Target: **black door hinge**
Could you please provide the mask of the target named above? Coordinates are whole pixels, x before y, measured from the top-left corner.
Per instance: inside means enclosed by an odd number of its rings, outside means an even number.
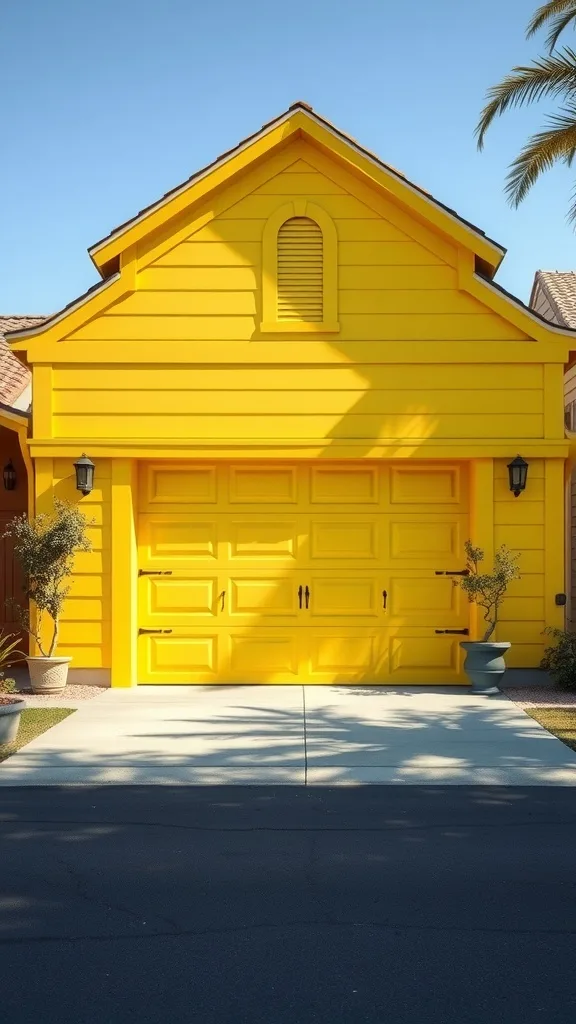
[[[460,576],[464,577],[470,575],[470,570],[466,568],[462,570],[449,571],[441,570],[435,571],[435,575],[440,576],[444,575],[447,576]]]

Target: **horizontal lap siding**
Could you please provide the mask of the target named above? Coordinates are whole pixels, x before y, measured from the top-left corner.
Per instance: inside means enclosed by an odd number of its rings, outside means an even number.
[[[401,366],[385,367],[362,365],[354,367],[280,369],[272,381],[269,369],[182,367],[172,372],[161,367],[117,368],[112,376],[105,368],[95,367],[87,377],[72,366],[54,369],[53,425],[55,437],[188,437],[192,439],[229,438],[291,438],[327,440],[334,438],[432,438],[541,437],[543,432],[542,377],[541,367],[499,366],[497,390],[493,386],[494,376],[489,367],[474,368],[475,388],[471,388],[470,371],[465,367],[451,367],[449,386],[443,366]],[[525,385],[520,391],[512,388],[512,380]]]
[[[91,524],[88,533],[94,550],[76,555],[70,593],[63,610],[59,654],[72,657],[72,668],[89,669],[109,668],[110,663],[111,575],[110,547],[111,515],[111,468],[109,460],[96,460],[94,491],[82,498],[76,489],[74,472],[70,459],[55,459],[53,464],[54,484],[54,496],[78,505]]]
[[[261,321],[262,235],[268,218],[281,206],[303,197],[323,209],[333,218],[338,239],[338,308],[339,334],[328,337],[330,343],[362,341],[505,341],[525,338],[521,331],[495,315],[457,287],[456,249],[438,235],[433,241],[422,225],[411,224],[405,214],[380,198],[380,205],[390,216],[377,212],[378,202],[363,201],[343,188],[336,171],[332,177],[307,164],[308,171],[286,169],[251,188],[247,180],[247,193],[223,207],[214,219],[147,263],[145,250],[141,254],[136,291],[70,335],[79,340],[112,341],[249,341],[259,335]]]
[[[494,540],[496,549],[504,544],[513,551],[520,553],[519,568],[522,578],[512,584],[503,605],[497,635],[500,640],[511,642],[513,646],[507,658],[508,667],[538,667],[546,641],[542,634],[545,624],[545,539],[544,460],[532,459],[529,465],[529,476],[526,490],[518,499],[509,491],[507,460],[495,460]]]

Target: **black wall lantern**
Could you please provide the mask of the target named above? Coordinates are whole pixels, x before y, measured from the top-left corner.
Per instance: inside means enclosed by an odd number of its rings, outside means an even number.
[[[518,455],[512,462],[508,464],[509,480],[509,488],[516,498],[525,490],[527,480],[528,464],[523,458]]]
[[[94,471],[95,467],[93,462],[84,453],[74,464],[76,475],[76,487],[85,497],[92,491],[94,483]]]
[[[11,458],[3,470],[3,481],[5,490],[10,491],[15,490],[17,481],[17,476]]]

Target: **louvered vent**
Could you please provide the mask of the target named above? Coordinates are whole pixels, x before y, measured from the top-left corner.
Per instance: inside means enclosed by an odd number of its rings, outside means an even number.
[[[284,222],[279,231],[277,244],[278,262],[277,288],[278,304],[277,310],[279,321],[323,322],[323,237],[321,229],[315,221],[305,217],[295,217]]]

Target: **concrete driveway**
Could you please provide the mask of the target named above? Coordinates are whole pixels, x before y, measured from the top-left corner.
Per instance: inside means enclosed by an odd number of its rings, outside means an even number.
[[[104,692],[0,766],[0,785],[116,784],[199,785],[243,784],[340,785],[345,784],[576,785],[576,754],[553,737],[504,696],[479,697],[457,690],[404,689],[315,686],[198,686],[190,687],[148,687]]]

